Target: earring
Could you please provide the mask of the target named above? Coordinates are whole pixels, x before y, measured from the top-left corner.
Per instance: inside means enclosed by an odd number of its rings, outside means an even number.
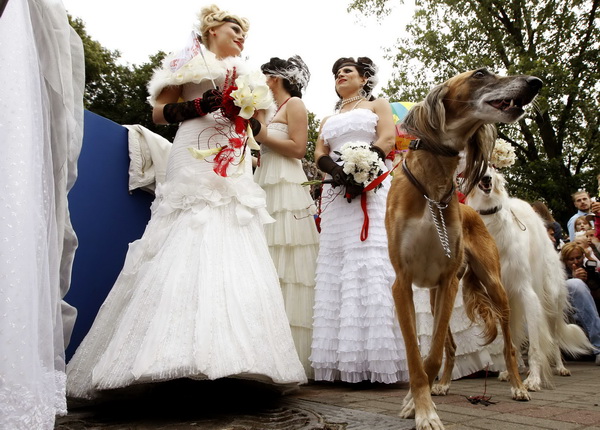
[[[365,92],[364,88],[361,88],[358,93],[359,96],[366,99],[368,95],[366,91]]]

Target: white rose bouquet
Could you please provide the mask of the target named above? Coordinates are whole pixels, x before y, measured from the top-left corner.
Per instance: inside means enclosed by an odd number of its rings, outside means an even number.
[[[508,167],[512,166],[515,163],[516,157],[515,151],[511,144],[504,139],[498,138],[495,143],[494,148],[492,152],[490,163],[497,169]]]
[[[380,158],[377,153],[371,150],[371,144],[364,142],[348,142],[341,147],[339,152],[336,152],[344,163],[343,168],[345,173],[349,175],[356,184],[366,186],[379,176],[385,170],[386,166]]]

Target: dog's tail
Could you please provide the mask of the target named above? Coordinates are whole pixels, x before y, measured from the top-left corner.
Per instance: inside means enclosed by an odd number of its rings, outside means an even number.
[[[564,321],[559,322],[556,332],[556,341],[561,350],[574,357],[591,354],[594,349],[581,327],[575,324],[571,324]]]
[[[577,357],[583,355],[591,354],[594,349],[588,338],[582,328],[576,324],[570,323],[568,319],[573,312],[572,307],[567,297],[568,293],[566,287],[559,290],[559,296],[554,305],[559,308],[552,315],[556,315],[556,320],[548,322],[554,326],[555,341],[559,348],[573,357]]]
[[[484,346],[489,344],[498,336],[498,329],[497,322],[503,317],[500,313],[499,309],[494,305],[487,292],[474,272],[468,267],[462,279],[463,298],[466,314],[472,322],[481,322],[483,326],[483,330]],[[505,314],[504,319],[508,320],[509,316]]]
[[[573,314],[573,309],[568,297],[568,290],[565,285],[567,281],[567,277],[561,261],[551,245],[546,243],[546,247],[542,250],[538,250],[538,254],[544,258],[544,270],[543,275],[544,289],[543,304],[546,309],[546,313],[550,330],[553,334],[555,344],[563,351],[574,357],[590,354],[594,349],[588,338],[582,328],[575,324],[570,323],[569,316]]]

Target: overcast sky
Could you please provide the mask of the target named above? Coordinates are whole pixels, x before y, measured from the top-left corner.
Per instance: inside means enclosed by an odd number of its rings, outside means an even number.
[[[321,119],[332,112],[336,97],[331,67],[338,57],[369,56],[379,67],[379,84],[374,91],[380,91],[391,76],[391,62],[384,59],[385,48],[393,47],[397,39],[404,35],[405,27],[412,17],[414,0],[406,0],[404,5],[398,3],[387,18],[380,22],[374,18],[346,12],[350,0],[224,0],[203,2],[196,0],[62,0],[68,13],[83,20],[89,35],[110,50],[119,50],[125,62],[135,64],[147,62],[148,58],[160,50],[167,52],[178,51],[185,45],[201,6],[216,3],[220,8],[249,19],[251,26],[243,54],[253,66],[258,67],[273,57],[287,58],[296,54],[302,57],[310,69],[311,79],[304,97],[307,108]]]

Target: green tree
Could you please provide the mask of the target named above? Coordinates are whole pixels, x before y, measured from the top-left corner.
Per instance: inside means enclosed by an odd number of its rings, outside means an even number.
[[[323,175],[316,165],[314,158],[315,145],[318,138],[320,123],[315,114],[311,112],[308,112],[308,140],[306,153],[304,158],[302,161],[303,167],[308,179],[313,180],[322,179]],[[311,187],[311,192],[314,192],[315,185]]]
[[[515,146],[518,162],[505,172],[511,194],[529,201],[540,198],[547,201],[558,221],[564,223],[574,211],[569,194],[580,188],[596,191],[595,177],[600,171],[600,86],[598,78],[600,71],[600,39],[598,10],[599,0],[417,0],[415,14],[407,29],[407,36],[398,40],[395,46],[388,51],[388,58],[393,61],[394,71],[392,79],[384,90],[389,99],[419,101],[434,84],[442,82],[455,74],[484,66],[499,73],[536,75],[546,83],[529,115],[513,125],[499,125],[499,135]],[[385,0],[355,0],[348,9],[383,17],[390,3]]]
[[[148,93],[146,88],[155,67],[157,67],[165,56],[165,52],[160,52],[150,57],[148,62],[141,65],[128,65],[118,64],[121,55],[118,50],[110,51],[94,40],[88,35],[83,22],[78,18],[68,17],[71,25],[82,39],[84,48],[86,77],[85,84],[84,105],[86,109],[120,124],[140,124],[170,140],[174,137],[177,126],[161,126],[153,123],[151,115],[151,108],[147,101]]]

